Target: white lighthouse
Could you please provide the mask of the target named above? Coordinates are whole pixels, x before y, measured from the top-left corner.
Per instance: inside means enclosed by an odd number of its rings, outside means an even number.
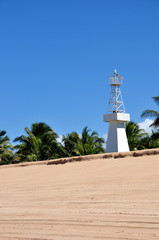
[[[104,115],[104,120],[105,122],[109,122],[109,129],[106,150],[107,153],[114,152],[128,152],[129,150],[128,142],[125,129],[125,122],[130,121],[130,114],[125,113],[125,110],[121,92],[120,87],[122,84],[123,78],[117,74],[116,70],[114,70],[114,76],[109,77],[109,84],[111,87],[111,92],[108,111],[109,113]]]

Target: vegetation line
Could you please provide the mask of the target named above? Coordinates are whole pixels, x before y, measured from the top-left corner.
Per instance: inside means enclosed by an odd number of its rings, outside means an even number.
[[[100,154],[105,153],[104,139],[99,137],[97,132],[89,130],[87,126],[83,130],[81,135],[74,131],[74,132],[63,135],[62,139],[62,143],[58,141],[59,136],[57,134],[52,128],[45,123],[42,122],[38,123],[32,123],[30,130],[27,126],[25,129],[26,134],[17,137],[13,140],[16,144],[15,146],[10,143],[10,138],[6,135],[6,131],[0,130],[0,165],[12,164],[16,163],[27,162],[43,161],[45,160],[62,158],[65,160],[59,160],[65,164],[66,158],[75,157],[77,162],[79,158],[82,159],[81,156],[86,155]],[[152,130],[151,136],[142,129],[139,128],[139,125],[131,121],[126,123],[126,132],[128,140],[130,151],[134,151],[138,150],[147,149],[159,148],[159,112],[152,110],[147,110],[142,113],[141,117],[155,117],[155,121],[151,124]],[[153,97],[153,99],[159,107],[159,96]],[[91,159],[94,157],[92,155]]]

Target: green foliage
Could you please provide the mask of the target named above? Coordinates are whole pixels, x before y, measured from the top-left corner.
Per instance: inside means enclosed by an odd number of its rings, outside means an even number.
[[[159,111],[150,110],[146,110],[142,113],[141,117],[155,117],[155,119],[153,123],[150,125],[156,128],[158,128],[159,126]],[[155,96],[157,97],[153,97],[154,100],[159,107],[159,96]]]
[[[21,161],[31,161],[44,160],[54,158],[58,158],[64,156],[65,156],[65,152],[61,144],[57,142],[58,135],[51,128],[51,127],[44,123],[40,122],[41,123],[33,123],[31,127],[31,131],[29,128],[25,128],[25,131],[27,135],[28,136],[22,135],[19,137],[15,138],[14,142],[18,142],[21,143],[15,146],[17,159]]]
[[[46,124],[42,122],[38,123],[33,123],[30,130],[27,126],[25,129],[26,134],[15,138],[13,142],[17,142],[16,146],[11,145],[5,131],[0,131],[0,164],[4,164],[21,162],[28,161],[38,161],[56,158],[73,156],[102,153],[106,151],[104,149],[102,146],[104,142],[103,138],[99,138],[97,133],[90,130],[86,127],[83,130],[81,137],[75,132],[70,133],[65,136],[63,136],[63,140],[64,146],[58,142],[58,136],[52,128]],[[14,152],[12,151],[14,148]]]
[[[104,140],[98,136],[99,135],[95,132],[89,133],[92,131],[87,128],[89,127],[85,127],[82,132],[81,138],[76,132],[69,133],[71,134],[66,134],[66,136],[63,136],[64,149],[68,152],[69,156],[73,156],[86,155],[93,154],[104,153],[105,151],[103,147]]]
[[[127,122],[126,125],[126,132],[128,140],[128,144],[129,144],[130,151],[146,149],[157,148],[159,147],[159,132],[153,132],[152,130],[152,134],[149,136],[144,130],[139,128],[138,124],[137,124],[133,122]]]
[[[152,134],[149,136],[147,136],[141,139],[142,145],[143,145],[145,149],[158,148],[159,148],[159,133],[155,132],[152,131]]]
[[[0,130],[0,164],[7,164],[12,163],[13,157],[13,151],[12,153],[13,145],[8,141],[10,141],[9,137],[6,135],[6,131]]]
[[[151,110],[146,110],[142,113],[141,117],[153,117],[155,118],[154,122],[150,125],[150,127],[154,127],[155,131],[152,131],[152,132],[151,136],[145,138],[142,140],[146,142],[145,147],[146,148],[158,148],[159,146],[159,111]],[[159,96],[155,96],[157,97],[153,97],[153,99],[158,106],[159,106]]]
[[[126,123],[126,131],[129,147],[130,151],[139,150],[144,149],[145,147],[143,139],[146,138],[146,139],[148,138],[148,134],[147,133],[146,134],[144,130],[139,128],[138,124],[135,123],[131,121]]]

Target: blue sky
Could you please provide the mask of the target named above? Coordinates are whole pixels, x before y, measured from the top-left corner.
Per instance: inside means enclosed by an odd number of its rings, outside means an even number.
[[[115,68],[121,76],[125,78],[124,83],[121,88],[126,112],[130,114],[132,120],[139,123],[146,120],[139,118],[144,109],[158,109],[151,97],[159,95],[159,0],[153,0],[64,0],[30,0],[18,1],[0,0],[0,60],[1,106],[0,129],[6,130],[11,140],[24,133],[24,127],[30,127],[32,123],[42,121],[47,123],[60,135],[75,131],[80,133],[85,126],[98,132],[101,137],[108,131],[108,124],[103,122],[103,114],[107,113],[110,90],[108,83],[108,76],[112,75]]]

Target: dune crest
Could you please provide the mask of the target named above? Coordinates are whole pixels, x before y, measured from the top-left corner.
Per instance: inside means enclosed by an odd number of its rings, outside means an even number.
[[[90,155],[80,156],[63,158],[57,159],[45,160],[43,161],[27,162],[15,164],[5,165],[0,166],[0,168],[21,167],[37,165],[55,165],[68,163],[72,162],[85,161],[91,160],[108,159],[113,158],[115,159],[120,158],[133,157],[137,157],[149,155],[159,155],[159,148],[154,148],[156,149],[150,149],[134,151],[127,152],[113,153],[109,153]]]

